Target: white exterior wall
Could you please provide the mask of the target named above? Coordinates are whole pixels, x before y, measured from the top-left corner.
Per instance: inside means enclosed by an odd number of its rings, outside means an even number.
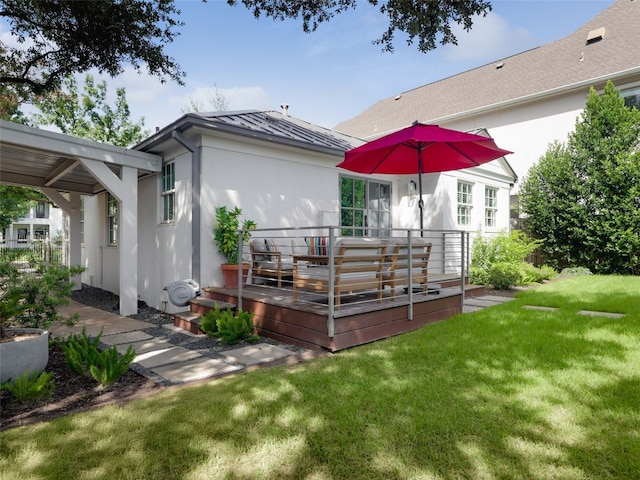
[[[219,266],[223,261],[214,243],[212,230],[215,223],[215,208],[224,205],[230,208],[237,206],[243,210],[242,220],[251,219],[261,228],[305,227],[337,224],[324,219],[339,219],[339,179],[341,175],[360,176],[335,167],[343,158],[300,149],[217,133],[190,141],[202,148],[201,176],[200,283],[202,287],[222,285],[223,281]],[[164,287],[174,281],[192,278],[192,185],[192,154],[176,143],[163,153],[164,163],[175,162],[175,223],[162,225],[162,211],[160,174],[147,177],[139,182],[138,223],[138,298],[154,308],[172,313],[185,309],[168,304]],[[83,274],[83,282],[119,294],[119,247],[107,246],[106,194],[85,198],[83,263],[88,270]],[[423,197],[425,201],[424,225],[426,229],[461,229],[455,225],[457,173],[423,175]],[[392,183],[392,227],[397,228],[419,228],[418,196],[408,196],[408,180],[418,181],[417,176],[379,176],[379,180]],[[499,188],[499,215],[506,229],[508,225],[509,212],[508,208],[509,186],[504,171],[499,167],[488,167],[475,173],[477,192],[473,197],[484,202],[484,188],[477,176],[482,175]]]
[[[565,142],[569,133],[575,129],[576,122],[585,106],[589,91],[587,87],[579,92],[551,97],[526,104],[501,109],[487,113],[469,116],[465,118],[448,122],[442,122],[443,127],[467,131],[477,128],[486,128],[500,147],[515,152],[506,157],[519,179],[520,184],[529,170],[540,158],[546,151],[548,146],[555,141]],[[516,194],[519,188],[517,183],[512,193]]]

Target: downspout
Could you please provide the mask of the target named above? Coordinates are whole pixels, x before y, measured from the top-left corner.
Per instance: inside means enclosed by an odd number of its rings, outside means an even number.
[[[201,254],[201,237],[200,233],[201,221],[201,204],[200,200],[201,188],[201,175],[202,153],[201,147],[198,147],[183,136],[180,132],[173,130],[172,137],[188,150],[192,153],[192,176],[191,180],[192,184],[192,219],[191,223],[192,245],[191,274],[193,279],[200,285],[201,277],[201,266],[200,262]]]

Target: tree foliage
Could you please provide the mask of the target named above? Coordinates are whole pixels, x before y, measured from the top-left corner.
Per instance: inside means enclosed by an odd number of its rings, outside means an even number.
[[[28,213],[34,201],[48,201],[44,195],[34,189],[14,186],[10,185],[0,184],[0,230],[6,229],[13,223],[25,217]]]
[[[139,72],[145,64],[148,72],[164,81],[170,79],[182,84],[183,73],[175,60],[164,53],[164,47],[178,35],[176,29],[184,24],[175,18],[181,13],[174,4],[174,0],[112,0],[90,1],[61,0],[57,1],[41,0],[0,0],[0,18],[4,18],[18,42],[16,46],[3,45],[3,60],[0,64],[0,83],[13,85],[17,88],[26,88],[37,95],[58,87],[63,80],[72,74],[85,72],[94,68],[113,77],[123,72],[123,65],[130,64]]]
[[[146,65],[147,72],[163,81],[172,80],[182,84],[185,75],[178,63],[164,52],[164,48],[180,34],[176,31],[185,25],[179,20],[180,10],[176,8],[175,0],[111,0],[89,1],[65,0],[0,0],[0,17],[6,21],[16,42],[15,46],[0,42],[0,50],[3,60],[0,64],[0,84],[9,85],[21,102],[31,94],[41,95],[58,88],[66,77],[94,69],[101,73],[114,77],[123,72],[126,65],[130,65],[140,73]],[[392,52],[395,34],[399,32],[405,33],[409,46],[417,41],[419,51],[425,52],[435,49],[437,44],[458,43],[450,25],[455,22],[470,31],[475,15],[485,16],[492,8],[489,0],[423,0],[416,2],[401,0],[361,0],[379,8],[380,13],[389,19],[387,30],[373,43],[382,45],[384,51]],[[359,0],[240,0],[258,18],[262,15],[280,20],[301,18],[304,32],[314,32],[319,25],[346,11],[357,7]],[[226,0],[230,6],[238,5],[238,0]]]
[[[407,42],[410,46],[417,40],[419,51],[425,52],[435,49],[437,40],[441,44],[458,44],[451,27],[452,22],[463,25],[466,32],[472,28],[474,14],[485,16],[491,9],[491,2],[483,0],[426,0],[416,1],[394,0],[367,0],[372,6],[379,6],[379,12],[389,18],[389,24],[386,31],[374,43],[383,46],[383,51],[394,52],[393,42],[396,32],[402,32],[407,35]],[[305,32],[313,32],[322,23],[330,20],[338,14],[357,7],[359,0],[240,0],[258,18],[262,15],[278,20],[284,20],[290,18],[302,18],[302,27]],[[239,0],[226,0],[229,5],[236,5]]]
[[[585,267],[597,273],[640,274],[640,110],[626,106],[613,84],[609,82],[601,96],[592,88],[584,110],[573,132],[569,134],[566,144],[556,143],[550,146],[545,154],[529,172],[523,183],[520,202],[527,230],[545,241],[543,248],[556,267]]]
[[[150,132],[143,130],[144,118],[135,123],[130,120],[130,111],[126,98],[126,92],[124,88],[117,88],[116,93],[116,100],[114,106],[107,104],[107,85],[105,80],[96,85],[92,76],[87,74],[83,91],[80,93],[76,80],[72,77],[67,78],[63,83],[63,88],[49,93],[38,98],[33,104],[41,111],[30,116],[31,124],[38,127],[48,125],[56,126],[62,133],[89,139],[100,142],[120,146],[127,147],[144,139]]]

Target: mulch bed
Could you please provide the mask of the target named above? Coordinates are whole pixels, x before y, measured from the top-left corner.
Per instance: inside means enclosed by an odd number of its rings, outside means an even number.
[[[49,420],[73,413],[85,411],[111,404],[123,404],[133,399],[149,396],[161,391],[165,388],[129,369],[123,376],[108,389],[103,389],[91,378],[79,375],[70,370],[66,363],[63,352],[58,345],[54,344],[50,348],[49,361],[45,371],[52,373],[55,386],[53,396],[49,399],[37,404],[18,403],[8,391],[0,391],[0,431],[10,428]]]

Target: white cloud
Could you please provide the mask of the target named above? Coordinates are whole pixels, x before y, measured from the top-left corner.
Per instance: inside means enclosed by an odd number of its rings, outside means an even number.
[[[503,17],[495,13],[491,13],[485,17],[475,17],[472,29],[466,33],[461,25],[456,24],[453,29],[458,41],[458,45],[448,45],[443,48],[443,54],[446,61],[461,62],[472,61],[479,63],[495,60],[521,52],[532,47],[533,37],[526,29],[508,24]]]

